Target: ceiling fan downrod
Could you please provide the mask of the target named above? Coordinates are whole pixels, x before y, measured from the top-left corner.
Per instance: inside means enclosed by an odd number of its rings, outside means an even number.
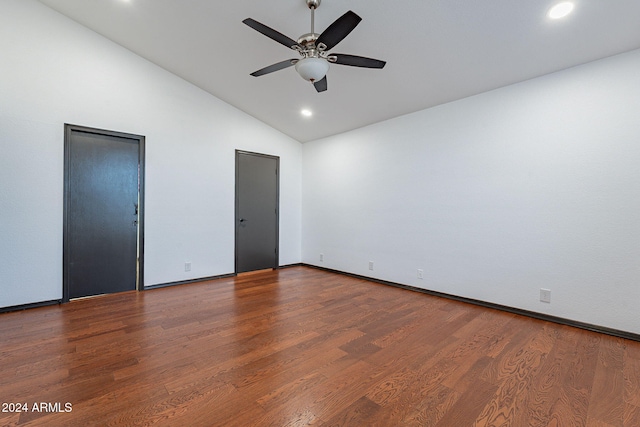
[[[306,0],[306,3],[308,7],[311,11],[311,34],[315,34],[314,27],[315,10],[320,6],[321,0]]]

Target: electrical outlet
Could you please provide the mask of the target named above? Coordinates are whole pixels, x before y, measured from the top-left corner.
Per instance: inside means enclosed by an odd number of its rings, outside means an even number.
[[[320,253],[319,257],[319,261],[322,262],[324,261],[324,254],[322,253]]]
[[[417,272],[417,278],[419,279],[423,279],[424,277],[424,273],[423,269],[418,269]]]
[[[191,262],[185,262],[184,266],[185,272],[187,272],[191,271]]]
[[[374,265],[373,261],[369,261],[369,270],[373,271],[374,269]]]
[[[546,303],[550,303],[551,301],[551,290],[542,288],[540,290],[540,301]]]

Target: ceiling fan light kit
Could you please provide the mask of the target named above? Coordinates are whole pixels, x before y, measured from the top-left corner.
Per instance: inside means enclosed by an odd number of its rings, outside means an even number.
[[[318,81],[324,78],[329,68],[329,64],[327,60],[320,58],[310,57],[298,61],[295,65],[295,68],[299,75],[305,80],[312,82]]]
[[[257,77],[295,65],[296,70],[303,79],[312,82],[317,92],[327,91],[327,82],[326,75],[331,63],[356,67],[382,69],[387,62],[381,60],[346,54],[329,54],[328,51],[332,49],[348,35],[359,23],[362,19],[352,11],[347,12],[331,24],[325,31],[320,34],[315,33],[314,23],[315,11],[320,5],[321,0],[304,0],[311,11],[311,32],[300,36],[296,41],[269,27],[250,18],[245,19],[243,23],[279,43],[299,53],[302,59],[292,59],[279,62],[251,73],[251,75]]]

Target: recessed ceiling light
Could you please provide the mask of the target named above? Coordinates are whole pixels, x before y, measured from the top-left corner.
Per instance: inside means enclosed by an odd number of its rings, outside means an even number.
[[[303,109],[302,111],[301,109],[301,114],[306,117],[311,117],[313,115],[312,111],[307,109]]]
[[[559,3],[550,9],[548,13],[549,18],[554,19],[560,19],[567,16],[573,11],[574,7],[574,3],[566,1]]]

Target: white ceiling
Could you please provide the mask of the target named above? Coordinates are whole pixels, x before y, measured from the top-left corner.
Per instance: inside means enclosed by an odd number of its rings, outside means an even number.
[[[304,142],[335,134],[623,52],[640,48],[640,0],[578,0],[573,14],[561,21],[550,21],[545,13],[559,0],[324,0],[316,13],[316,32],[321,32],[347,10],[352,10],[364,19],[357,28],[332,51],[387,60],[386,68],[379,70],[333,65],[327,74],[329,90],[318,94],[311,84],[301,79],[292,67],[258,78],[248,75],[253,71],[290,58],[297,58],[297,54],[245,25],[241,21],[250,17],[294,39],[310,31],[310,12],[303,0],[238,1],[227,0],[39,0],[45,4],[299,141]],[[313,110],[314,116],[306,119],[299,114],[302,107]]]

